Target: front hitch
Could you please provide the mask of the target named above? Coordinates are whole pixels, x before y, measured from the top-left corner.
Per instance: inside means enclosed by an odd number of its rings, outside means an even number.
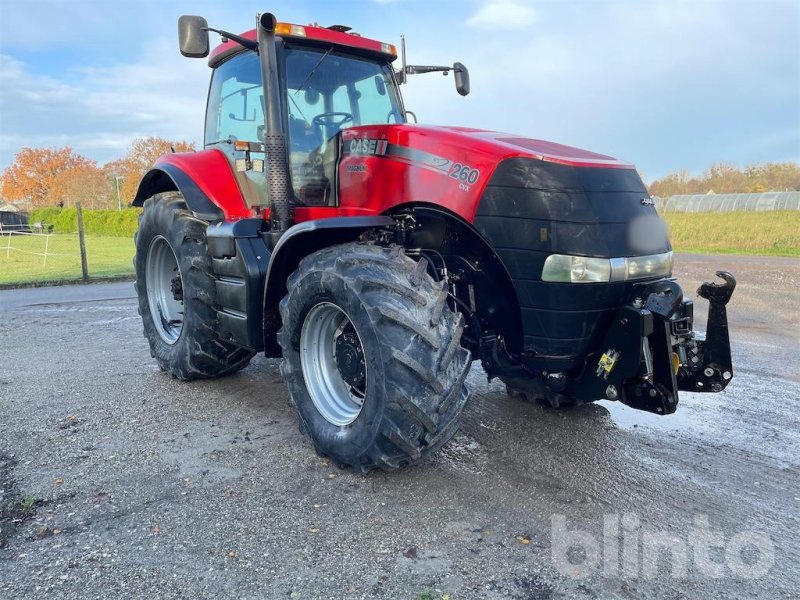
[[[598,352],[589,355],[582,373],[569,387],[567,394],[590,401],[601,397],[622,402],[634,408],[663,415],[674,413],[678,403],[678,391],[707,392],[721,392],[732,379],[733,374],[726,308],[736,285],[735,279],[730,273],[721,271],[716,273],[725,283],[702,283],[697,294],[710,302],[706,338],[697,340],[693,327],[693,301],[684,298],[680,286],[671,278],[636,285],[630,302],[619,309],[605,335]]]
[[[683,369],[679,381],[679,390],[698,392],[720,392],[727,386],[733,376],[729,331],[726,307],[736,286],[736,280],[731,273],[717,270],[716,275],[725,283],[703,283],[697,290],[698,295],[709,301],[709,307],[705,340],[695,340],[698,360],[696,367]]]

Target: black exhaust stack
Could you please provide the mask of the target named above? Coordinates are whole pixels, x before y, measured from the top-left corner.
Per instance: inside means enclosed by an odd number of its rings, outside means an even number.
[[[264,93],[265,126],[262,140],[265,146],[267,171],[266,180],[267,200],[270,210],[270,235],[273,248],[280,237],[292,224],[292,208],[289,190],[289,175],[286,136],[281,108],[280,87],[278,75],[275,44],[275,33],[276,17],[270,13],[264,13],[257,18],[258,44]]]

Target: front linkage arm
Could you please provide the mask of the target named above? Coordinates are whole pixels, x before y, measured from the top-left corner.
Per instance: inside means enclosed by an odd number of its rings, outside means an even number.
[[[719,271],[715,273],[725,283],[703,283],[697,290],[698,295],[709,301],[709,307],[705,340],[696,340],[698,355],[700,359],[701,368],[686,372],[679,382],[679,390],[698,392],[718,392],[723,390],[732,378],[733,374],[726,306],[730,299],[736,286],[736,280],[730,272]]]

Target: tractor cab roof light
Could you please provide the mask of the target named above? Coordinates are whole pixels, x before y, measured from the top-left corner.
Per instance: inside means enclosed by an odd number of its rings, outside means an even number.
[[[288,23],[277,23],[275,27],[275,35],[287,37],[307,37],[306,31],[305,27]]]
[[[308,33],[306,27],[288,23],[277,23],[275,27],[275,35],[285,37],[297,37],[308,38]],[[380,50],[383,54],[387,54],[397,58],[397,51],[395,45],[384,43],[380,43]],[[356,36],[359,35],[351,31],[349,27],[341,26],[333,26],[325,28],[338,33],[345,33]]]

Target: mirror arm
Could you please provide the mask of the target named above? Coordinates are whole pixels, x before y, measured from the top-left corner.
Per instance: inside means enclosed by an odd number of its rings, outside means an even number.
[[[405,68],[405,74],[420,74],[434,72],[442,72],[445,76],[449,74],[449,71],[453,70],[453,66],[436,66],[414,65],[407,65]]]
[[[209,27],[203,29],[207,31],[212,31],[217,33],[224,38],[230,39],[247,49],[254,51],[258,54],[258,44],[256,41],[247,39],[241,36],[222,30]]]

